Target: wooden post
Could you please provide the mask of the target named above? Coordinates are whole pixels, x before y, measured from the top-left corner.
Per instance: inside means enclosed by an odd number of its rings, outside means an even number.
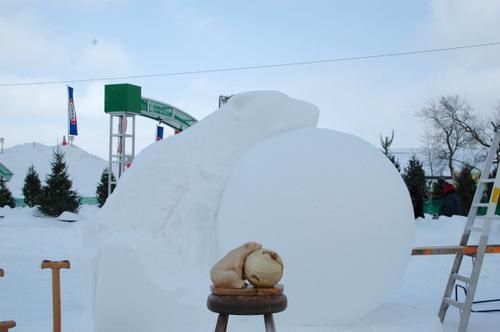
[[[60,284],[60,269],[64,268],[69,270],[70,266],[70,262],[68,260],[60,261],[54,261],[44,260],[41,265],[42,270],[47,268],[52,270],[52,284],[53,306],[53,332],[61,332],[61,307]]]
[[[8,332],[9,329],[14,327],[16,326],[16,322],[14,321],[0,321],[0,332]],[[4,277],[5,275],[5,274],[4,270],[0,268],[0,277]]]

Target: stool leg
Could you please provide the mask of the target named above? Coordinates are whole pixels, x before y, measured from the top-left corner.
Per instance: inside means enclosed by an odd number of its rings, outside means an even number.
[[[276,332],[275,326],[272,314],[265,314],[264,317],[265,327],[265,331],[268,332]]]
[[[228,323],[228,314],[224,314],[220,313],[218,317],[216,326],[215,331],[216,332],[226,332]]]

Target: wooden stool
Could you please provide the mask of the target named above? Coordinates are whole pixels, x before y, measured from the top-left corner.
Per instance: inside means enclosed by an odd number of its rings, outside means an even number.
[[[255,288],[251,287],[243,289],[227,289],[211,287],[212,294],[207,298],[207,308],[212,311],[219,314],[214,332],[226,332],[228,323],[229,315],[264,315],[265,332],[276,332],[273,317],[273,313],[283,312],[287,307],[287,298],[283,293],[283,286],[279,285],[273,288]]]
[[[14,328],[16,326],[16,322],[14,321],[0,321],[0,332],[9,332],[7,331],[11,328]]]

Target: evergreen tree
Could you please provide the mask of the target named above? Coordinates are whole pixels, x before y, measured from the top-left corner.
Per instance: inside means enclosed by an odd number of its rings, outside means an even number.
[[[390,145],[391,147],[394,137],[394,130],[392,130],[392,133],[391,138],[387,137],[382,138],[382,135],[380,135],[380,140],[382,148],[382,151],[386,156],[394,165],[398,171],[399,172],[401,172],[401,168],[399,162],[396,158],[391,152],[390,149]]]
[[[0,207],[8,206],[12,208],[16,207],[16,203],[9,189],[7,188],[5,179],[2,177],[0,177]]]
[[[105,203],[109,195],[108,192],[109,177],[108,168],[105,168],[102,173],[101,175],[100,182],[99,182],[96,190],[97,198],[97,202],[99,207],[102,207]],[[113,183],[112,182],[111,189],[111,193],[113,192],[117,184]],[[115,177],[113,173],[111,173],[112,181],[114,182],[116,181]]]
[[[39,209],[44,214],[52,216],[57,216],[66,211],[77,213],[81,203],[81,199],[77,192],[72,189],[72,183],[67,173],[67,166],[64,160],[64,153],[56,149],[53,154],[53,159],[51,163],[51,174],[48,175],[42,188],[42,192],[39,203],[40,205]]]
[[[414,214],[415,218],[424,217],[423,204],[424,199],[426,192],[426,186],[425,173],[421,162],[420,162],[414,154],[408,162],[408,164],[404,170],[402,176],[410,194],[413,206]]]
[[[22,189],[23,194],[25,203],[30,207],[34,207],[35,205],[39,204],[39,200],[41,195],[42,188],[41,187],[41,182],[38,174],[35,169],[33,165],[29,169],[24,180],[24,185]]]
[[[473,178],[472,173],[472,167],[465,165],[461,170],[457,177],[455,179],[455,184],[457,188],[457,193],[461,200],[463,209],[463,214],[467,215],[470,209],[472,202],[476,189],[476,184]]]
[[[438,182],[433,183],[432,188],[432,198],[435,199],[442,199],[442,198],[444,195],[444,187],[446,180],[445,182],[444,178],[440,178],[436,181]]]

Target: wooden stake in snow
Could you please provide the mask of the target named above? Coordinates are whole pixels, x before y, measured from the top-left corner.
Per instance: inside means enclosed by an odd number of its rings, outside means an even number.
[[[14,327],[16,326],[16,322],[14,321],[0,321],[0,332],[8,332],[9,329]],[[5,274],[3,269],[0,268],[0,277],[4,277]]]
[[[61,307],[60,284],[60,269],[70,269],[70,263],[68,260],[60,261],[54,261],[44,260],[41,265],[42,270],[47,268],[52,270],[52,284],[53,306],[53,332],[61,332]]]

